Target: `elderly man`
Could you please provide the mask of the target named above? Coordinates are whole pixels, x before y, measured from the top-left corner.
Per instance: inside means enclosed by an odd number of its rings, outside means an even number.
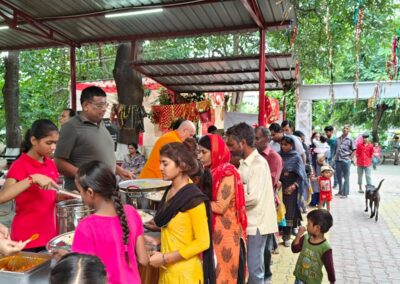
[[[196,131],[195,125],[190,120],[186,120],[181,123],[177,129],[164,134],[158,139],[154,145],[149,157],[141,173],[140,174],[139,178],[163,178],[160,170],[160,149],[165,145],[169,143],[176,142],[182,142],[186,139],[195,135]]]
[[[82,107],[82,111],[80,115],[76,115],[67,122],[62,125],[59,138],[54,156],[57,167],[60,173],[64,174],[65,182],[65,188],[68,190],[76,190],[74,182],[74,178],[77,171],[80,166],[89,161],[98,160],[105,163],[123,179],[127,179],[132,178],[132,174],[116,165],[116,158],[114,150],[114,141],[105,126],[102,120],[107,108],[106,94],[101,88],[94,86],[83,89],[80,100]]]
[[[356,150],[355,145],[353,139],[349,135],[350,128],[347,124],[343,128],[342,135],[337,138],[336,149],[334,159],[336,166],[337,175],[339,187],[339,192],[335,195],[341,196],[341,198],[347,198],[349,192],[349,188],[350,168],[352,159]],[[344,182],[342,181],[344,177]]]
[[[240,123],[233,126],[227,130],[227,145],[233,155],[242,157],[239,168],[245,190],[246,208],[248,219],[247,236],[248,234],[248,254],[249,284],[264,284],[265,271],[264,262],[264,251],[268,234],[273,234],[278,231],[273,188],[270,170],[267,162],[258,152],[254,147],[254,141],[255,137],[254,130],[251,126],[245,123]]]

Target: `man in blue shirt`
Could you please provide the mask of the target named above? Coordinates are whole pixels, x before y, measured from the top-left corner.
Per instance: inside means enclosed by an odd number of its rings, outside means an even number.
[[[341,198],[347,198],[349,191],[349,186],[350,170],[351,162],[355,152],[355,144],[353,140],[349,134],[350,128],[347,124],[343,128],[343,132],[341,136],[337,138],[336,142],[336,149],[335,154],[333,160],[335,161],[339,187],[339,192],[336,194],[341,196]],[[342,177],[344,178],[344,182],[342,181]]]

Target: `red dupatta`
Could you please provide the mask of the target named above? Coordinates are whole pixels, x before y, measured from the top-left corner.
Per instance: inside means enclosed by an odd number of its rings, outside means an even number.
[[[247,222],[247,218],[245,204],[244,191],[244,187],[239,173],[235,167],[230,163],[230,153],[229,149],[225,143],[220,135],[210,134],[207,136],[210,138],[211,146],[211,172],[213,181],[212,182],[212,201],[216,200],[218,192],[218,189],[224,177],[233,175],[235,184],[234,183],[235,191],[235,205],[238,217],[238,221],[241,225],[243,232],[244,236],[246,236]],[[215,222],[215,217],[213,217],[212,224],[214,228]]]

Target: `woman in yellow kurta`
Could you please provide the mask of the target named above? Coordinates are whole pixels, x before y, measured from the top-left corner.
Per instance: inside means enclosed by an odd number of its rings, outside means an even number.
[[[166,190],[154,220],[157,226],[161,227],[161,252],[155,252],[150,259],[150,264],[155,267],[160,267],[159,284],[199,283],[214,284],[215,280],[214,266],[210,230],[211,225],[210,214],[210,207],[208,199],[195,185],[189,183],[189,175],[198,171],[198,164],[195,157],[183,143],[171,143],[162,147],[160,151],[160,168],[164,179],[173,181],[171,187]]]

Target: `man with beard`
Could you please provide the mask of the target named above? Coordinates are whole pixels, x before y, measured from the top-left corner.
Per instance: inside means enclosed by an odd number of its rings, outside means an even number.
[[[253,128],[249,125],[245,123],[240,123],[230,127],[227,131],[227,138],[226,143],[229,148],[232,155],[241,157],[239,169],[245,189],[246,209],[248,220],[247,234],[248,236],[248,261],[249,277],[248,284],[264,284],[265,269],[264,264],[264,251],[268,234],[273,234],[278,231],[273,188],[270,170],[267,162],[258,152],[254,145],[255,134]]]

